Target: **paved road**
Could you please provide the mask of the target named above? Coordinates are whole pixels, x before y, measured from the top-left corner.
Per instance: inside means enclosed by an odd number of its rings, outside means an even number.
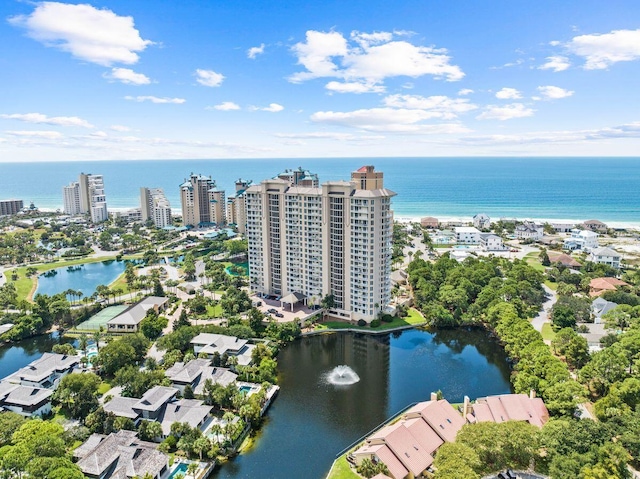
[[[557,296],[556,292],[552,290],[547,286],[543,284],[543,288],[547,294],[548,299],[544,302],[541,310],[537,316],[532,320],[532,325],[536,330],[541,332],[544,323],[550,321],[549,316],[551,309],[557,300]]]

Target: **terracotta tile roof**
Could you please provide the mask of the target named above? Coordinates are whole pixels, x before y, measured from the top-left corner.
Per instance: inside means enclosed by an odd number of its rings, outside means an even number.
[[[404,478],[409,474],[409,471],[402,463],[394,454],[388,446],[383,445],[374,453],[379,459],[382,462],[386,465],[389,471],[393,478],[397,479]]]
[[[500,423],[512,420],[529,422],[530,424],[541,427],[549,420],[549,414],[541,398],[530,398],[524,394],[504,394],[506,395],[491,396],[484,398],[479,398],[473,406],[473,411],[476,418],[477,422],[486,422],[490,421]]]
[[[405,415],[406,418],[421,416],[444,441],[451,442],[455,441],[457,433],[465,423],[465,421],[446,400],[438,400],[419,403],[407,411]]]
[[[616,290],[618,286],[629,286],[629,284],[616,278],[606,277],[600,278],[595,278],[590,281],[589,285],[591,289],[590,294],[592,296],[596,296],[607,290]]]
[[[553,252],[549,251],[548,254],[551,263],[560,263],[568,267],[579,267],[582,265],[578,261],[569,255],[563,253]]]

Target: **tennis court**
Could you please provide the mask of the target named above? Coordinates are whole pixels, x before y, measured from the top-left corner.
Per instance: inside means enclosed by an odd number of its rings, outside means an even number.
[[[117,316],[131,306],[129,305],[118,305],[114,306],[110,306],[105,308],[87,320],[79,324],[75,329],[81,331],[98,331],[102,325],[105,331],[107,329],[106,323]]]

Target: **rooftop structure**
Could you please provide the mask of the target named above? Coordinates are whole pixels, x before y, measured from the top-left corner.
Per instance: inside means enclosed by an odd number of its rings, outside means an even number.
[[[61,378],[75,369],[80,363],[80,356],[66,355],[51,353],[44,353],[40,358],[3,379],[6,382],[28,386],[43,388],[55,389]]]
[[[171,425],[176,422],[183,423],[187,423],[193,428],[202,429],[210,415],[213,406],[206,406],[202,401],[198,400],[183,399],[167,404],[167,405],[159,421],[161,424],[164,438],[169,436],[171,431]]]
[[[229,370],[229,369],[211,366],[209,359],[196,359],[187,363],[177,362],[165,372],[166,376],[172,381],[172,386],[183,391],[186,385],[190,386],[195,394],[202,394],[205,381],[209,379],[215,384],[226,386],[237,380],[237,375]]]
[[[606,291],[614,291],[620,286],[629,286],[629,284],[623,281],[616,278],[608,277],[603,277],[601,278],[595,278],[591,280],[589,284],[590,288],[590,296],[598,296]]]
[[[161,479],[168,469],[168,456],[158,451],[155,444],[141,441],[135,436],[137,432],[122,430],[107,436],[94,434],[83,444],[74,451],[74,456],[79,459],[77,464],[85,476],[94,479],[125,478],[142,477],[149,473],[154,479]]]
[[[541,428],[549,419],[549,414],[545,405],[542,399],[528,396],[524,394],[503,394],[505,395],[491,396],[483,398],[478,398],[472,406],[472,413],[474,421],[469,418],[471,422],[493,422],[500,423],[512,420],[519,421],[525,421],[533,425]]]
[[[250,344],[244,339],[240,339],[236,337],[218,334],[205,333],[201,333],[191,340],[196,356],[203,353],[211,357],[217,352],[220,356],[226,354],[229,356],[237,356],[239,365],[248,365],[251,361],[251,353],[255,346]]]
[[[140,301],[107,322],[107,330],[110,332],[137,332],[139,329],[139,324],[145,317],[148,311],[152,309],[159,313],[165,309],[169,301],[167,297],[150,296]]]

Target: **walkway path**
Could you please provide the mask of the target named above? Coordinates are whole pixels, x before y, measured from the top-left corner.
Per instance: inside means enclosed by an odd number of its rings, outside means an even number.
[[[543,326],[545,322],[550,322],[549,315],[553,306],[557,300],[557,293],[551,289],[547,286],[543,284],[543,288],[547,294],[548,299],[543,303],[542,308],[538,315],[534,318],[531,323],[537,331],[541,332]]]

